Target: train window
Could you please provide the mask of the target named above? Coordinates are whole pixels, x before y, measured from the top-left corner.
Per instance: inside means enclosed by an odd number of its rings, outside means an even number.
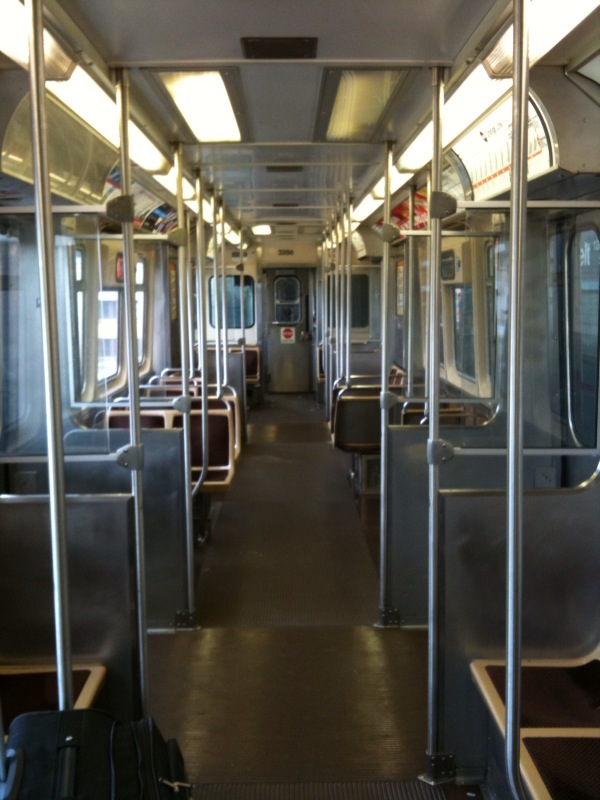
[[[277,324],[296,324],[300,322],[302,318],[301,295],[301,284],[297,277],[293,276],[280,276],[275,279],[274,286],[274,322]]]
[[[370,282],[368,274],[353,274],[351,285],[352,311],[352,316],[351,320],[352,328],[368,328],[370,323]]]
[[[576,439],[583,446],[596,447],[598,391],[599,348],[600,297],[599,287],[600,279],[600,238],[596,229],[588,228],[577,232],[570,243],[569,262],[570,266],[569,277],[570,306],[569,310],[570,388],[571,426]]]
[[[466,377],[475,379],[475,349],[473,303],[473,294],[472,285],[454,285],[452,290],[453,298],[453,328],[455,361],[458,372]]]
[[[145,349],[146,313],[147,306],[146,299],[146,264],[145,259],[139,255],[136,260],[135,279],[136,288],[135,295],[137,335],[138,363],[140,364],[144,361]]]
[[[488,370],[492,388],[495,373],[496,353],[496,304],[495,300],[496,292],[495,281],[497,249],[497,243],[489,241],[486,245],[485,250],[486,272],[485,288],[486,298],[486,322],[487,344]]]
[[[228,275],[226,279],[227,305],[227,327],[235,329],[241,329],[242,325],[241,309],[242,305],[242,275]],[[244,328],[252,328],[255,323],[255,286],[254,279],[250,276],[243,276]],[[216,302],[214,276],[209,278],[209,293],[210,297],[209,318],[210,324],[214,329],[216,322],[215,306]]]
[[[82,248],[76,247],[73,254],[73,279],[74,287],[76,323],[74,326],[73,334],[75,338],[74,347],[74,352],[78,358],[74,365],[74,369],[77,394],[81,391],[82,378],[83,378],[81,371],[84,360],[85,322],[85,285],[84,252]]]
[[[120,316],[120,304],[121,292],[117,290],[99,290],[98,295],[98,369],[97,376],[98,380],[105,380],[115,375],[118,371],[120,346],[120,328],[119,324]]]

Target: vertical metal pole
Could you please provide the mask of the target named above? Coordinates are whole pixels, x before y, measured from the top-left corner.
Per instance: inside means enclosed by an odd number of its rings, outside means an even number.
[[[224,203],[221,197],[221,214],[220,218],[221,236],[221,304],[222,311],[221,318],[223,332],[222,339],[223,349],[222,353],[223,363],[223,385],[227,386],[229,382],[228,365],[228,326],[227,303],[226,257],[225,218]]]
[[[320,288],[318,310],[318,329],[317,338],[321,348],[321,358],[324,380],[324,400],[326,419],[329,418],[328,404],[327,379],[326,356],[327,337],[326,332],[326,270],[325,272],[327,245],[325,232],[324,231],[321,255],[320,280]],[[319,372],[319,366],[318,346],[317,349],[317,375]]]
[[[323,324],[324,340],[323,359],[325,390],[326,417],[330,421],[332,412],[332,383],[331,372],[332,368],[331,347],[331,332],[333,301],[332,296],[332,285],[330,269],[331,258],[329,229],[327,229],[324,236],[323,253]]]
[[[187,249],[188,257],[186,263],[186,275],[187,285],[186,289],[187,305],[188,331],[188,350],[189,358],[188,360],[190,381],[194,377],[195,367],[194,324],[194,316],[195,312],[193,298],[193,287],[191,257],[192,249],[192,235],[193,226],[191,213],[186,211],[187,235]]]
[[[411,398],[414,393],[414,327],[415,323],[414,314],[413,295],[416,277],[415,272],[417,267],[415,256],[416,249],[414,237],[410,236],[408,240],[408,255],[405,267],[406,275],[406,290],[407,294],[406,301],[405,325],[406,335],[406,365],[407,379],[406,394]],[[414,230],[415,222],[415,188],[411,185],[409,197],[409,228]]]
[[[346,377],[349,386],[351,382],[351,371],[352,361],[351,357],[352,321],[352,224],[353,202],[351,197],[349,197],[346,219],[347,229],[346,248],[346,266],[347,270],[346,287],[346,318],[347,322],[346,333]]]
[[[179,408],[183,416],[185,510],[186,530],[186,588],[187,608],[181,616],[182,627],[195,627],[194,549],[192,486],[191,425],[189,390],[189,377],[190,371],[188,301],[187,295],[189,285],[187,269],[187,248],[181,244],[178,248],[178,264],[180,323],[182,396]],[[177,184],[177,225],[179,230],[186,231],[186,221],[183,197],[183,159],[182,146],[180,143],[175,150],[174,156]]]
[[[341,377],[341,352],[340,329],[340,290],[339,267],[339,242],[338,217],[337,212],[334,217],[332,229],[333,241],[334,270],[335,310],[335,379],[334,384],[338,382]]]
[[[133,206],[129,220],[122,224],[123,239],[125,323],[130,412],[130,442],[133,452],[140,455],[131,461],[136,539],[137,615],[139,650],[140,693],[143,717],[148,713],[146,603],[145,539],[144,534],[142,479],[143,456],[140,418],[137,333],[135,299],[135,263],[133,233]],[[128,74],[124,69],[117,73],[116,96],[119,115],[121,184],[123,196],[131,198],[131,167],[129,155],[129,91]]]
[[[342,202],[340,206],[339,228],[340,232],[339,245],[340,245],[339,254],[340,296],[340,359],[341,369],[340,373],[347,385],[349,377],[346,371],[347,329],[346,279],[346,247],[347,245],[345,233],[346,215],[346,210]]]
[[[247,377],[246,364],[246,334],[245,311],[245,276],[243,242],[243,229],[240,225],[239,234],[240,245],[239,243],[241,271],[240,278],[240,328],[241,334],[242,382],[243,392],[242,399],[243,419],[244,423],[243,428],[244,442],[246,439],[246,424],[248,416],[248,410],[247,406],[248,394],[246,381]]]
[[[204,222],[202,214],[203,200],[203,180],[201,170],[197,170],[195,187],[199,210],[196,222],[196,311],[198,323],[198,342],[199,368],[201,377],[202,431],[202,466],[201,473],[194,487],[193,496],[197,494],[205,481],[208,469],[209,455],[208,416],[208,390],[206,324],[206,294],[204,261],[205,257],[205,239]]]
[[[428,325],[429,333],[429,436],[427,446],[427,455],[429,467],[429,549],[428,572],[428,711],[427,766],[426,780],[435,783],[447,778],[448,767],[443,762],[443,757],[440,752],[439,719],[440,689],[439,666],[439,553],[438,528],[439,506],[439,405],[440,389],[439,356],[440,334],[439,328],[440,306],[441,218],[430,215],[431,239],[429,315]],[[431,174],[431,194],[441,191],[442,179],[441,170],[442,148],[442,112],[444,101],[444,86],[442,68],[434,67],[432,73],[432,89],[433,151]]]
[[[53,594],[57,659],[58,698],[60,710],[70,709],[73,704],[71,649],[69,618],[67,544],[62,409],[58,344],[58,324],[50,186],[48,173],[47,134],[43,37],[43,0],[27,0],[26,4],[30,26],[29,30],[30,76],[37,244],[41,299],[45,394],[47,417],[49,499],[53,584]]]
[[[506,640],[506,761],[508,781],[515,799],[524,797],[520,774],[520,693],[522,605],[522,501],[523,487],[522,470],[523,452],[522,429],[522,279],[525,251],[527,200],[528,97],[529,91],[528,44],[528,31],[525,0],[515,0],[514,9],[512,136],[510,260],[508,399],[507,487]]]
[[[381,623],[386,624],[387,611],[388,555],[387,526],[388,514],[387,503],[388,493],[387,489],[388,475],[388,410],[387,405],[388,377],[390,368],[389,345],[389,272],[390,244],[384,240],[381,273],[381,400],[380,423],[381,438],[380,485],[380,607]],[[386,142],[385,149],[384,194],[384,203],[383,220],[384,224],[390,224],[391,216],[391,185],[390,178],[393,165],[393,142]]]
[[[220,317],[219,288],[218,249],[218,234],[217,201],[216,194],[214,190],[211,199],[213,234],[213,264],[214,312],[215,342],[216,395],[219,399],[222,395],[221,358],[221,321]]]
[[[0,783],[5,784],[7,781],[8,768],[7,770],[7,753],[5,739],[5,735],[4,722],[2,712],[2,707],[0,702]]]

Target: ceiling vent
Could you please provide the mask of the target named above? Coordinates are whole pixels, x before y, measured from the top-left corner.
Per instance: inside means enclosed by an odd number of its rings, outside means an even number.
[[[241,40],[244,57],[249,59],[262,60],[299,60],[316,58],[318,38],[314,37],[243,37]]]

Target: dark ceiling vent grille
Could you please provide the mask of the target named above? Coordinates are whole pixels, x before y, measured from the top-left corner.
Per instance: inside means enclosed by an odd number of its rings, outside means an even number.
[[[249,59],[279,60],[292,59],[316,59],[318,38],[314,37],[243,37],[241,40],[244,56]]]
[[[279,202],[277,203],[273,203],[273,207],[276,208],[299,208],[299,203],[291,203]]]

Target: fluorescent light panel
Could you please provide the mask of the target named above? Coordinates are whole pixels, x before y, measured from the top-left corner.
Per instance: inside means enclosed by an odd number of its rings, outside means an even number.
[[[108,141],[118,148],[120,143],[118,115],[115,101],[80,67],[76,67],[68,81],[47,81],[46,85],[48,90]],[[163,154],[159,151],[133,122],[129,122],[130,154],[133,161],[151,173],[163,171],[168,164]]]
[[[2,10],[2,24],[0,28],[0,51],[23,68],[28,69],[29,65],[29,51],[28,32],[29,26],[24,5],[18,0],[4,0]],[[51,34],[44,29],[44,53],[46,74],[49,79],[67,79],[74,67],[74,62],[62,49]]]
[[[49,91],[115,147],[119,147],[119,133],[118,116],[115,102],[82,68],[73,64],[48,31],[44,29],[44,49],[47,81],[46,86]],[[25,8],[19,0],[4,0],[2,25],[0,29],[0,50],[25,69],[29,68],[28,24]],[[140,166],[151,172],[164,171],[168,165],[166,159],[135,124],[130,122],[129,129],[131,158]]]
[[[202,142],[223,141],[241,141],[241,135],[223,78],[218,71],[209,72],[161,72],[159,76],[197,140]]]
[[[361,202],[353,212],[353,219],[362,222],[381,207],[384,199],[385,185],[385,178],[382,178],[373,188]],[[403,186],[413,177],[414,172],[400,172],[395,166],[390,173],[390,190],[391,196]]]
[[[270,225],[266,224],[258,224],[252,226],[252,230],[254,234],[259,236],[270,235],[272,231]]]
[[[442,145],[446,148],[512,89],[512,78],[491,78],[483,65],[478,65],[448,100],[443,111]],[[597,7],[599,0],[572,0],[566,5],[563,0],[531,0],[529,27],[530,31],[530,62],[534,63],[552,48]],[[398,169],[418,170],[431,160],[433,145],[433,127],[431,121],[402,154],[397,162]],[[501,38],[507,45],[512,63],[512,25]],[[498,54],[492,58],[497,65],[502,57]]]
[[[396,70],[343,70],[341,74],[326,137],[330,141],[365,141],[369,140],[398,83],[401,73]]]
[[[567,3],[562,0],[530,0],[529,15],[529,58],[531,67],[598,7],[598,0],[571,0]],[[513,27],[511,24],[488,56],[483,60],[488,72],[495,77],[510,76],[512,72],[513,42]]]
[[[457,89],[445,104],[443,111],[442,146],[446,147],[505,95],[512,89],[511,79],[491,79],[482,65],[478,65]],[[406,150],[401,154],[396,166],[400,170],[417,170],[430,161],[433,149],[433,125],[430,121]]]

